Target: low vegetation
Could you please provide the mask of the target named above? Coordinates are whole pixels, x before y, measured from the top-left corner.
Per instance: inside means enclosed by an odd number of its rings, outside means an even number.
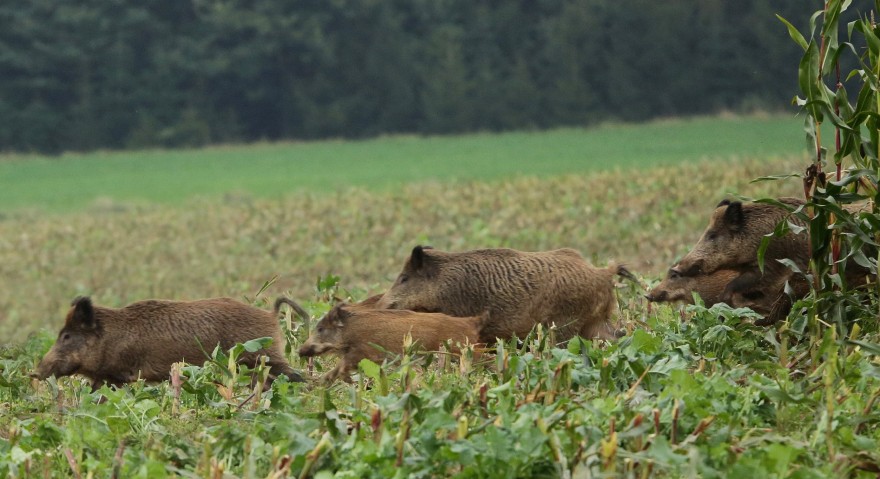
[[[242,352],[242,345],[227,353],[218,350],[204,366],[185,366],[173,372],[171,381],[90,392],[87,383],[74,378],[33,382],[24,376],[53,339],[44,333],[0,353],[0,398],[4,420],[0,450],[0,473],[13,477],[62,474],[120,477],[452,477],[875,477],[880,463],[877,404],[880,369],[878,338],[854,335],[841,352],[831,333],[816,343],[796,328],[765,329],[752,326],[753,312],[722,307],[688,307],[681,315],[673,308],[659,307],[647,314],[635,288],[619,292],[629,335],[611,344],[576,341],[561,349],[552,347],[553,332],[538,330],[524,344],[498,343],[477,362],[467,351],[462,361],[451,361],[446,355],[404,356],[382,367],[364,360],[355,383],[328,387],[277,380],[268,391],[252,385],[249,376],[266,372],[237,369],[230,360]],[[295,366],[316,375],[333,366],[320,358],[310,365],[292,356]],[[290,331],[290,348],[296,348],[307,333],[301,325]],[[313,304],[315,312],[325,308],[324,302]]]
[[[644,169],[639,176],[617,172],[480,182],[422,182],[390,192],[345,188],[333,193],[298,192],[277,201],[239,196],[191,202],[184,207],[127,206],[56,216],[13,215],[0,222],[0,309],[4,337],[12,341],[0,351],[0,474],[16,477],[52,475],[131,477],[548,477],[783,477],[874,476],[880,465],[880,420],[875,407],[880,391],[880,349],[876,323],[854,328],[848,342],[835,341],[833,329],[815,338],[798,324],[766,329],[752,326],[752,312],[727,308],[648,306],[636,284],[619,288],[620,322],[630,333],[614,343],[574,341],[564,348],[553,348],[553,331],[536,331],[527,342],[490,344],[488,354],[455,362],[445,354],[405,355],[382,367],[364,361],[354,383],[328,387],[277,380],[269,390],[253,386],[249,375],[265,373],[237,368],[228,360],[244,350],[219,351],[203,366],[182,366],[171,381],[90,392],[88,382],[75,377],[39,382],[27,376],[51,344],[72,296],[87,292],[106,305],[119,305],[147,297],[189,298],[232,294],[266,308],[276,294],[297,297],[317,317],[329,308],[331,296],[364,297],[387,287],[414,243],[430,244],[452,250],[499,245],[532,250],[574,245],[601,265],[611,259],[626,261],[650,286],[697,237],[715,203],[728,191],[750,196],[796,194],[800,185],[784,183],[748,183],[748,179],[797,168],[798,157],[687,164]],[[301,360],[294,352],[307,337],[307,326],[289,316],[284,321],[290,363],[313,379],[333,367],[334,359]]]

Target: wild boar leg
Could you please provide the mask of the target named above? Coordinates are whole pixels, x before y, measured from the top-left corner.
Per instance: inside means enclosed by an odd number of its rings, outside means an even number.
[[[347,382],[351,382],[349,374],[350,368],[344,356],[340,357],[339,361],[335,368],[327,372],[320,380],[323,384],[328,385],[332,384],[337,379],[341,376]]]

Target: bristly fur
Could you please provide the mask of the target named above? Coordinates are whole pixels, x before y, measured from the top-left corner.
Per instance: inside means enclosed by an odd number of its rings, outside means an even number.
[[[489,316],[480,338],[488,343],[496,338],[525,337],[538,322],[547,327],[556,325],[556,338],[564,342],[576,335],[588,338],[598,337],[612,339],[615,331],[610,321],[617,304],[613,291],[613,275],[633,277],[624,267],[596,268],[588,264],[577,250],[565,249],[543,252],[524,252],[502,248],[453,253],[416,247],[393,285],[376,307],[436,312],[462,317],[475,316],[488,312]]]
[[[118,309],[94,306],[88,297],[80,297],[73,302],[64,327],[59,334],[59,338],[37,367],[36,376],[40,378],[78,374],[91,378],[94,389],[106,382],[119,385],[142,378],[148,381],[159,381],[167,379],[172,363],[186,361],[199,364],[206,359],[204,351],[211,351],[218,345],[223,349],[229,349],[235,344],[263,337],[272,337],[273,343],[267,348],[253,353],[245,352],[240,360],[254,368],[262,355],[267,355],[272,377],[283,374],[296,381],[302,378],[290,368],[285,358],[282,345],[284,340],[277,317],[270,312],[227,298],[219,298],[191,301],[145,300]]]

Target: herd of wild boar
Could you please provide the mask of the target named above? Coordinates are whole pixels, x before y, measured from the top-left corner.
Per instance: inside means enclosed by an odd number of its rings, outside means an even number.
[[[424,350],[435,351],[447,343],[455,354],[466,346],[495,343],[496,339],[524,338],[537,324],[555,328],[555,338],[563,342],[575,337],[612,339],[625,333],[611,321],[618,304],[613,288],[615,275],[638,282],[624,266],[613,264],[605,268],[592,267],[577,250],[567,248],[543,252],[524,252],[502,248],[447,252],[416,245],[390,289],[359,303],[335,305],[314,327],[298,353],[305,358],[332,352],[340,357],[336,367],[323,377],[323,381],[346,380],[362,358],[380,362],[386,352],[401,354],[406,335]],[[267,348],[241,356],[240,361],[252,367],[265,360],[272,380],[282,374],[294,382],[304,380],[285,360],[279,317],[280,307],[286,304],[306,321],[309,314],[293,300],[278,297],[272,313],[228,298],[189,301],[143,300],[118,309],[95,306],[88,297],[75,298],[55,344],[37,366],[34,378],[79,374],[90,379],[95,390],[105,383],[118,386],[135,380],[160,381],[168,377],[173,362],[202,362],[209,351],[267,336],[273,340]],[[778,260],[787,259],[804,272],[809,258],[809,237],[805,229],[772,239],[766,251],[764,271],[758,268],[757,253],[762,239],[790,216],[787,209],[774,205],[724,200],[718,204],[704,233],[688,254],[670,268],[665,279],[645,296],[652,302],[692,301],[696,292],[708,306],[718,303],[750,308],[763,316],[762,325],[785,319],[794,301],[810,290],[804,278]],[[850,281],[864,281],[865,272],[851,267]],[[794,198],[780,198],[781,203],[797,209],[803,202]]]

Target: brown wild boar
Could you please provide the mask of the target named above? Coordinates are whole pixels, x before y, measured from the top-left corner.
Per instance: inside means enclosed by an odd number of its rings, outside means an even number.
[[[322,381],[329,383],[340,377],[347,380],[362,358],[381,363],[386,351],[402,355],[405,335],[409,333],[412,339],[422,350],[437,351],[443,341],[450,340],[454,352],[458,352],[454,345],[475,344],[479,342],[479,331],[484,317],[452,317],[437,313],[422,313],[405,310],[374,309],[361,306],[340,304],[331,309],[318,323],[307,340],[299,350],[300,356],[310,357],[332,352],[340,356],[337,366],[323,376]]]
[[[442,313],[461,317],[474,316],[488,311],[489,317],[481,332],[481,342],[493,342],[498,338],[525,337],[536,324],[557,325],[557,338],[564,342],[577,335],[587,338],[615,338],[615,330],[610,319],[617,306],[613,285],[614,274],[635,279],[623,266],[591,267],[575,249],[565,249],[543,252],[523,252],[510,249],[487,249],[456,253],[440,251],[416,245],[393,285],[380,300],[377,307]]]
[[[692,250],[673,267],[676,273],[686,276],[694,276],[698,274],[710,274],[719,269],[739,269],[745,267],[753,267],[757,270],[757,252],[764,236],[773,232],[777,225],[789,216],[789,212],[784,208],[775,205],[724,200],[716,208],[706,229]],[[776,260],[786,258],[791,259],[801,270],[805,270],[809,260],[809,238],[805,230],[799,233],[791,232],[780,238],[771,239],[764,256],[765,273],[773,277],[787,274],[788,268]],[[779,198],[779,202],[794,208],[802,206],[804,201],[794,198]]]
[[[728,293],[727,288],[730,283],[745,274],[740,271],[727,269],[720,269],[708,275],[682,276],[671,269],[663,280],[645,296],[650,302],[676,302],[680,301],[689,304],[694,304],[693,293],[698,293],[704,304],[709,307],[719,303],[725,303],[735,308],[747,307],[765,316],[772,306],[773,298],[767,295],[768,291],[756,283],[753,287],[737,293]],[[778,285],[774,285],[769,289],[773,290]]]
[[[693,305],[693,293],[698,293],[700,297],[706,306],[711,306],[720,302],[721,296],[729,282],[739,276],[739,271],[721,269],[709,275],[689,276],[683,276],[677,273],[674,269],[670,269],[664,279],[645,296],[651,302],[684,302]]]
[[[807,270],[810,251],[808,231],[791,232],[780,238],[772,238],[765,253],[763,273],[758,267],[757,253],[764,236],[772,233],[779,223],[787,219],[800,226],[804,226],[801,220],[791,217],[787,209],[776,205],[757,203],[744,204],[737,201],[724,200],[716,207],[708,226],[695,246],[672,270],[683,276],[694,276],[711,274],[720,269],[733,269],[744,272],[728,284],[721,297],[720,302],[729,302],[738,295],[747,294],[751,291],[764,291],[766,298],[760,307],[772,304],[765,319],[755,324],[770,324],[786,317],[792,304],[792,299],[799,299],[810,291],[809,285],[802,275],[794,273],[787,265],[780,263],[779,259],[790,259],[802,272]],[[866,284],[867,269],[853,263],[846,268],[844,278],[851,287]],[[779,202],[794,209],[804,206],[804,201],[794,198],[778,198]],[[866,204],[848,204],[843,207],[854,214],[867,209]],[[784,290],[787,282],[791,293],[791,298]],[[867,255],[874,256],[876,251],[872,249]]]
[[[119,309],[95,306],[89,297],[79,297],[74,300],[55,344],[40,362],[34,375],[41,380],[53,375],[57,377],[79,374],[92,380],[92,388],[97,389],[104,383],[118,386],[142,378],[148,381],[160,381],[168,378],[173,363],[183,361],[201,364],[206,358],[203,350],[209,353],[218,345],[225,350],[236,344],[263,337],[271,337],[274,341],[269,348],[252,353],[245,352],[240,359],[244,363],[254,367],[262,355],[268,356],[268,363],[272,377],[283,374],[295,381],[302,381],[301,377],[291,369],[283,354],[283,340],[277,314],[281,302],[276,302],[275,314],[228,298],[219,298],[188,301],[149,300],[136,302]]]

